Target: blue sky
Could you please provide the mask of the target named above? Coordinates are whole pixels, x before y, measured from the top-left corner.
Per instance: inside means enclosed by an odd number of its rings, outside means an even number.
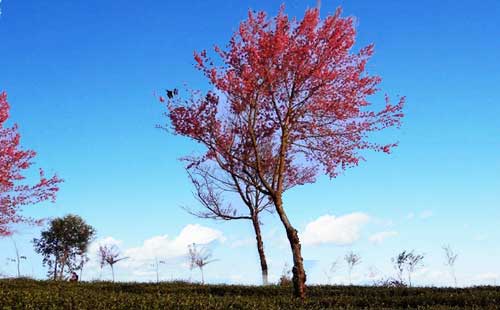
[[[168,257],[170,262],[162,270],[163,279],[196,277],[183,264],[185,243],[193,240],[209,244],[219,261],[207,267],[207,280],[213,282],[259,283],[259,266],[250,224],[243,222],[224,223],[195,219],[179,206],[196,206],[189,182],[178,158],[200,149],[193,142],[153,128],[165,121],[153,92],[169,87],[207,88],[206,80],[194,68],[193,51],[224,45],[250,8],[276,13],[282,1],[113,1],[107,0],[67,1],[3,0],[0,4],[0,89],[7,91],[12,108],[12,120],[20,125],[24,145],[38,151],[37,164],[65,179],[56,204],[25,208],[25,214],[40,217],[50,217],[73,213],[80,215],[98,230],[98,241],[117,242],[124,252],[136,258],[119,267],[118,279],[148,281],[154,277],[148,264],[154,256]],[[497,21],[500,16],[500,4],[497,0],[423,1],[324,1],[321,8],[323,16],[342,6],[346,15],[357,16],[357,48],[373,42],[376,52],[367,69],[381,76],[383,91],[393,96],[407,95],[406,116],[402,130],[385,133],[380,137],[401,142],[392,155],[366,154],[367,161],[333,180],[322,177],[317,183],[293,189],[284,197],[291,221],[303,233],[319,234],[322,244],[304,244],[303,251],[312,283],[325,283],[323,270],[334,260],[352,249],[364,258],[353,278],[355,283],[370,283],[369,270],[377,269],[380,277],[394,274],[389,259],[405,248],[426,253],[425,266],[415,278],[419,285],[450,285],[444,268],[441,245],[449,244],[458,251],[457,274],[460,285],[491,283],[500,277],[498,241],[500,237],[500,124],[500,96],[497,89],[500,84],[500,31]],[[276,280],[290,256],[281,225],[275,215],[264,218],[265,246],[269,254],[271,280]],[[25,274],[43,277],[45,272],[29,241],[39,233],[39,228],[23,228],[14,238],[30,260],[22,265]],[[14,253],[11,240],[3,238],[0,242],[0,274],[13,275],[14,267],[4,262]],[[312,1],[284,1],[288,15],[301,17],[306,7],[316,5]],[[110,277],[91,263],[85,278]],[[346,283],[346,269],[343,265],[333,278],[336,283]],[[377,244],[373,236],[380,233],[387,238]]]

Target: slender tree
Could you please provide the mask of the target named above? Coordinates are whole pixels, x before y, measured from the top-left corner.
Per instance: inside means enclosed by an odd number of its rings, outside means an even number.
[[[348,271],[349,283],[351,286],[352,282],[351,275],[352,275],[352,271],[354,268],[355,267],[361,263],[361,257],[357,254],[352,251],[345,255],[344,259],[346,262],[348,266]]]
[[[28,205],[34,205],[46,201],[55,201],[59,183],[63,181],[56,176],[47,179],[40,168],[38,182],[30,185],[26,180],[25,174],[31,167],[36,153],[32,150],[23,149],[20,144],[20,137],[17,124],[9,128],[6,123],[9,117],[9,113],[10,107],[7,101],[7,96],[5,92],[1,92],[0,95],[0,237],[12,235],[13,231],[12,225],[20,223],[33,224],[41,224],[42,221],[20,215],[21,207]]]
[[[333,179],[344,169],[355,166],[363,159],[359,151],[371,150],[389,153],[396,143],[381,144],[368,141],[370,133],[394,126],[399,127],[402,116],[403,98],[393,106],[386,95],[386,105],[378,110],[371,108],[367,97],[376,92],[381,78],[366,74],[365,67],[374,50],[371,44],[355,53],[351,51],[355,40],[354,19],[341,17],[341,10],[321,21],[317,9],[307,10],[302,21],[289,20],[282,9],[272,21],[262,12],[249,14],[232,38],[226,50],[217,47],[216,51],[222,62],[218,63],[208,57],[206,51],[195,53],[195,62],[216,90],[203,95],[196,91],[187,99],[177,99],[167,95],[170,121],[175,132],[203,144],[208,150],[196,160],[202,163],[213,160],[224,170],[233,172],[236,178],[260,191],[271,201],[285,229],[293,256],[293,283],[295,296],[304,298],[306,278],[298,233],[287,216],[283,196],[286,190],[295,186],[313,182],[321,170]]]
[[[21,264],[21,260],[26,260],[27,258],[26,256],[22,255],[20,255],[19,250],[17,246],[17,244],[14,238],[11,238],[12,241],[14,246],[16,256],[15,258],[11,258],[7,259],[9,260],[16,263],[17,271],[17,277],[20,278],[21,276],[20,266]]]
[[[445,265],[450,268],[450,273],[453,279],[455,287],[457,287],[457,280],[455,272],[455,264],[457,257],[458,259],[458,254],[452,249],[450,245],[446,245],[442,247],[445,253]]]
[[[424,255],[415,253],[414,250],[410,251],[405,250],[400,253],[394,258],[392,258],[393,265],[397,272],[398,281],[403,284],[404,282],[404,271],[408,272],[407,273],[408,279],[408,284],[411,288],[412,284],[412,274],[419,268],[423,266]]]
[[[156,275],[156,282],[159,283],[160,281],[160,265],[165,264],[166,264],[166,261],[162,260],[159,260],[158,257],[155,257],[154,261],[151,266],[155,269]]]
[[[261,223],[260,216],[263,211],[267,211],[272,212],[272,202],[253,185],[257,183],[258,176],[254,175],[246,175],[244,181],[237,177],[238,173],[243,174],[243,171],[236,171],[236,168],[230,169],[221,169],[213,159],[210,164],[219,167],[219,169],[208,167],[209,162],[203,163],[198,162],[196,158],[185,158],[185,160],[190,162],[187,169],[191,181],[195,188],[194,195],[203,207],[204,211],[195,211],[187,209],[191,214],[201,218],[207,218],[226,221],[231,220],[247,220],[251,221],[255,234],[257,250],[259,255],[263,286],[268,284],[268,268],[261,229]],[[242,211],[233,205],[224,203],[223,195],[236,194],[243,202],[246,207],[246,211]]]
[[[64,274],[74,272],[82,267],[81,262],[82,257],[87,251],[89,245],[95,234],[95,229],[89,225],[79,216],[70,214],[60,218],[56,218],[50,221],[49,227],[41,232],[41,237],[33,240],[35,251],[43,256],[43,265],[49,268],[48,275],[54,280],[60,280],[64,279]]]
[[[404,284],[404,277],[405,265],[407,260],[407,256],[410,254],[406,251],[403,251],[396,256],[397,257],[391,258],[393,265],[393,266],[396,271],[396,276],[399,282],[403,284]]]
[[[208,248],[204,247],[198,248],[195,243],[188,245],[188,255],[190,265],[190,269],[199,268],[201,275],[201,283],[204,284],[204,267],[210,263],[211,263],[217,260],[212,258],[212,253]]]
[[[408,281],[410,288],[412,285],[412,274],[423,265],[424,254],[416,254],[412,251],[409,256],[408,261],[406,265],[406,267],[408,275]]]
[[[331,263],[328,269],[324,270],[324,273],[327,279],[327,284],[331,285],[333,276],[337,271],[339,267],[339,258]]]
[[[79,276],[80,281],[82,281],[83,271],[84,267],[90,260],[90,259],[87,254],[88,253],[80,253],[79,256],[80,256],[80,260],[78,264]]]
[[[105,265],[109,265],[112,272],[112,281],[115,282],[115,280],[114,265],[119,262],[123,260],[128,259],[128,257],[120,257],[120,252],[119,248],[115,245],[103,245],[99,246],[99,252],[98,252],[101,270]]]

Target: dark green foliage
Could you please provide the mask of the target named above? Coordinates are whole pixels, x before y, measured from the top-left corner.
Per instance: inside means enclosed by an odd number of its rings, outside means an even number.
[[[217,285],[201,285],[178,282],[174,283],[146,284],[97,282],[93,283],[76,283],[26,280],[2,280],[0,284],[0,309],[111,309],[284,309],[434,309],[438,310],[459,309],[500,309],[500,287],[480,287],[463,289],[439,288],[390,288],[372,287],[312,286],[308,288],[308,298],[303,302],[292,297],[292,288],[275,286],[258,287]]]
[[[69,214],[61,218],[56,218],[50,221],[49,227],[45,230],[41,232],[41,238],[33,240],[35,251],[43,256],[43,264],[49,268],[48,274],[51,279],[63,279],[65,270],[68,273],[81,269],[85,260],[83,258],[87,250],[89,244],[95,233],[94,228],[86,223],[81,217]]]

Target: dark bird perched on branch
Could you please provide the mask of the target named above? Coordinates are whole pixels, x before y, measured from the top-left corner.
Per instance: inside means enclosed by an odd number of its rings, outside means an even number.
[[[171,99],[176,95],[178,94],[178,89],[174,88],[176,89],[170,90],[166,90],[167,96],[170,100]]]

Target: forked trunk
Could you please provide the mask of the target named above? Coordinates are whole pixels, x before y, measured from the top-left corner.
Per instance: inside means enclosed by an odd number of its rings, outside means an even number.
[[[260,225],[258,218],[258,214],[254,213],[252,217],[252,222],[254,229],[256,237],[257,247],[260,261],[263,285],[268,285],[268,268],[265,254],[264,249],[262,236],[261,232]]]
[[[60,263],[59,278],[59,280],[63,280],[64,273],[64,269],[66,265],[67,261],[69,255],[68,250],[64,250],[63,256]]]
[[[292,226],[287,217],[283,208],[281,195],[275,201],[275,206],[278,214],[285,228],[292,252],[294,265],[292,269],[293,276],[292,280],[294,289],[294,296],[305,300],[306,294],[306,274],[304,269],[303,260],[301,253],[301,247],[299,238],[297,230]]]

